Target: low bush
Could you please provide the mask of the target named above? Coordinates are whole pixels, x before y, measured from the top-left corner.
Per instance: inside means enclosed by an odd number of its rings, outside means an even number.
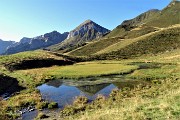
[[[52,102],[48,104],[48,107],[49,109],[58,108],[58,103],[54,102]]]

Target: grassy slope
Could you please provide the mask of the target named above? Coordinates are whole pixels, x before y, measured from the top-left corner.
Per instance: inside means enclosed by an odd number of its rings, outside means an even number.
[[[104,59],[104,58],[108,59],[127,58],[140,56],[144,54],[156,54],[160,52],[163,52],[175,49],[180,48],[180,28],[178,24],[176,27],[174,27],[162,30],[162,31],[154,33],[149,35],[150,36],[142,37],[138,40],[139,39],[135,39],[129,42],[132,44],[129,44],[128,41],[125,41],[124,44],[119,43],[118,45],[117,43],[117,51],[110,52],[106,54],[102,54],[97,57],[100,58]],[[122,46],[125,44],[127,46]],[[118,48],[122,48],[120,49],[118,51]],[[108,47],[107,49],[109,49]],[[113,49],[114,51],[114,48]]]
[[[155,32],[154,32],[147,34],[136,38],[130,39],[123,39],[123,40],[118,42],[103,49],[99,51],[94,54],[95,55],[106,53],[109,53],[110,52],[119,50],[133,43],[138,42],[138,41],[150,36],[153,34],[153,36]]]
[[[8,63],[12,63],[17,62],[17,63],[25,60],[42,59],[52,58],[57,59],[63,59],[47,52],[43,51],[38,50],[40,51],[35,51],[23,52],[11,55],[0,56],[0,64]]]
[[[118,38],[111,38],[109,39],[103,39],[99,41],[91,43],[85,46],[75,50],[76,51],[73,51],[69,53],[70,55],[79,56],[85,56],[90,55],[97,52],[98,51],[107,47],[110,45],[114,44],[120,41],[122,39]]]
[[[180,24],[180,1],[175,1],[177,2],[173,2],[171,3],[165,8],[157,14],[155,14],[152,18],[145,21],[146,24],[151,26],[162,27],[167,27],[171,25],[178,24]],[[164,18],[169,18],[167,19]]]
[[[153,32],[159,29],[157,28],[159,27],[154,26],[156,27],[153,27],[149,25],[143,24],[145,25],[141,25],[135,26],[129,30],[125,30],[124,27],[123,29],[121,25],[117,27],[111,32],[106,36],[105,36],[106,38],[111,37],[109,38],[114,37],[119,37],[127,39],[128,38],[133,38],[141,36],[147,34],[151,32]]]

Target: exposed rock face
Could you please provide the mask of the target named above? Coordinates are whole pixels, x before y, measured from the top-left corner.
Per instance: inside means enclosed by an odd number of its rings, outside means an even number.
[[[110,32],[111,31],[101,26],[90,20],[87,20],[81,24],[73,30],[71,31],[70,32],[67,38],[67,39],[60,43],[54,46],[50,47],[51,50],[56,50],[54,51],[58,50],[71,49],[71,48],[80,46],[86,42],[90,41],[94,39],[99,38]]]
[[[10,46],[16,42],[12,41],[4,41],[0,39],[0,54],[2,54],[7,50],[8,46]]]
[[[44,34],[44,35],[39,36],[32,38],[25,38],[25,37],[20,40],[20,42],[16,43],[15,43],[7,48],[6,54],[11,54],[19,52],[27,51],[32,50],[34,50],[47,47],[51,45],[53,45],[61,42],[66,39],[69,33],[67,32],[66,32],[62,34],[56,31],[52,31],[54,32]]]
[[[81,24],[76,28],[70,32],[67,39],[69,39],[75,37],[79,35],[82,37],[87,34],[87,36],[83,39],[87,40],[91,40],[95,38],[97,38],[103,36],[103,34],[107,33],[108,31],[109,33],[109,30],[103,27],[102,27],[99,25],[90,20],[87,20]]]
[[[32,38],[30,38],[25,37],[21,39],[19,43],[23,43],[21,44],[26,43],[30,43],[31,39]]]

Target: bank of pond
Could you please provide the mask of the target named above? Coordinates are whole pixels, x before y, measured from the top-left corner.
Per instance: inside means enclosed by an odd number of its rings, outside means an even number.
[[[90,103],[96,99],[100,96],[103,96],[105,99],[109,97],[110,93],[114,90],[117,90],[129,88],[131,89],[140,84],[146,85],[150,82],[127,79],[120,75],[112,75],[114,76],[110,76],[91,78],[85,78],[78,80],[68,79],[62,80],[64,79],[58,80],[53,80],[37,87],[41,95],[43,102],[44,100],[44,106],[39,106],[43,109],[40,111],[46,114],[51,111],[52,112],[59,113],[65,107],[69,105],[72,105],[76,100],[80,98],[83,99],[87,99],[85,102]],[[38,110],[32,107],[29,108],[20,110],[21,114],[22,114],[21,119],[26,120],[31,120],[38,116]],[[50,105],[51,104],[55,103],[53,111],[51,108]]]

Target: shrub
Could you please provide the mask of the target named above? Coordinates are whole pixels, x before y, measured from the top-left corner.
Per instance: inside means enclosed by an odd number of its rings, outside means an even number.
[[[105,101],[105,96],[104,96],[100,94],[99,94],[96,99],[96,101]]]
[[[88,98],[84,96],[80,96],[76,98],[73,103],[75,105],[83,105],[88,103]]]
[[[37,117],[36,116],[36,120],[47,118],[50,116],[47,116],[47,115],[43,113],[39,113]]]
[[[48,104],[48,107],[49,109],[58,108],[58,103],[54,102],[52,102]]]
[[[44,101],[42,102],[37,105],[37,109],[40,109],[41,110],[45,108],[48,108],[48,104],[50,104],[46,101]]]
[[[112,100],[116,100],[116,97],[119,93],[120,92],[119,89],[115,89],[111,91],[113,92],[110,93],[110,97]]]

